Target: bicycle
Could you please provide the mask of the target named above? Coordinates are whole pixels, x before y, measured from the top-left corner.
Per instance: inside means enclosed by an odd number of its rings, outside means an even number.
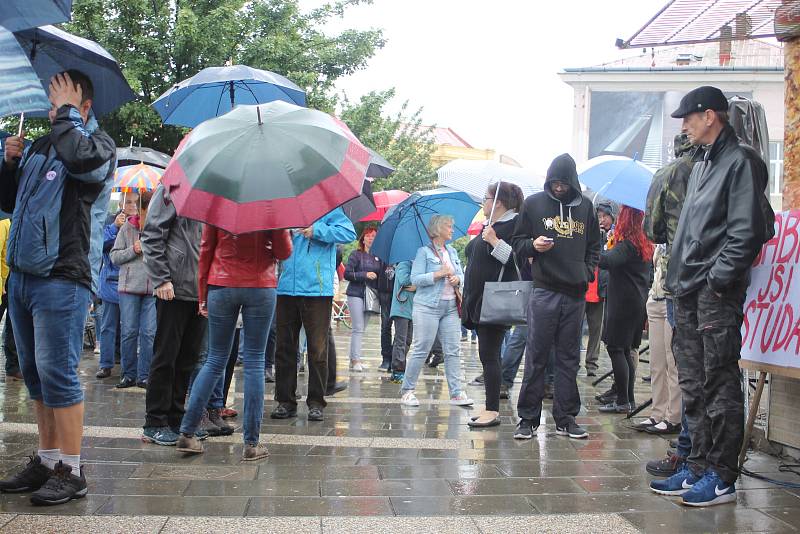
[[[352,325],[350,317],[349,308],[346,300],[339,301],[333,300],[332,319],[337,325],[342,324],[349,329],[352,329]]]

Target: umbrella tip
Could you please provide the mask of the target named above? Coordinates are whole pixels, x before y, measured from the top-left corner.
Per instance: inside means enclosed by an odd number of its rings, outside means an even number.
[[[258,123],[259,125],[263,125],[263,123],[259,106],[256,106],[258,119]]]

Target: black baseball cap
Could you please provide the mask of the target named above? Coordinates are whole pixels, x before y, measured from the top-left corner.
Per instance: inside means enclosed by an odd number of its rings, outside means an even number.
[[[678,109],[671,113],[671,117],[676,118],[682,118],[694,112],[702,112],[706,110],[721,111],[728,111],[729,108],[728,101],[721,90],[712,86],[701,86],[687,93],[681,100]]]

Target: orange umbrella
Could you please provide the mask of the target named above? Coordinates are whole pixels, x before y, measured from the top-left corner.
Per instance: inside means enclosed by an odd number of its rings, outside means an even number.
[[[114,191],[128,192],[153,191],[159,183],[165,170],[141,163],[139,164],[119,167],[115,173]]]

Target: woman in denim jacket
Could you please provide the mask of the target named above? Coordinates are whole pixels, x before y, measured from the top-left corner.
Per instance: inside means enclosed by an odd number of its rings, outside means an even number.
[[[419,248],[412,266],[411,282],[416,288],[412,316],[415,329],[412,350],[407,362],[405,375],[401,388],[401,404],[405,406],[420,406],[414,392],[418,377],[427,356],[438,334],[443,348],[446,375],[452,405],[471,406],[474,402],[461,390],[460,345],[460,319],[457,304],[464,275],[456,250],[444,244],[452,238],[453,218],[447,215],[433,215],[428,225],[428,232],[432,243]]]

